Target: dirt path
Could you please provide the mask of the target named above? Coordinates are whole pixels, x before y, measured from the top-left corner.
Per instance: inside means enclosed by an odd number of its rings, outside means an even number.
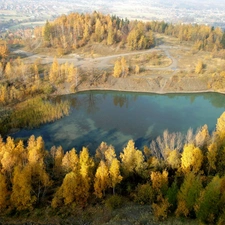
[[[68,62],[68,63],[72,63],[77,67],[86,67],[91,65],[94,66],[99,69],[104,69],[109,67],[113,67],[110,61],[117,58],[125,56],[137,55],[150,53],[156,51],[164,51],[165,55],[170,59],[171,59],[171,63],[169,66],[163,67],[151,67],[149,66],[145,68],[148,69],[160,71],[169,70],[171,69],[173,71],[177,70],[177,59],[176,59],[170,55],[169,49],[171,49],[171,46],[162,45],[151,49],[141,51],[137,51],[128,53],[117,54],[115,55],[105,56],[94,58],[84,58],[76,54],[72,54],[67,56],[68,57],[57,58],[57,59],[60,64]],[[27,62],[33,62],[38,59],[40,59],[43,64],[50,64],[54,61],[54,57],[45,55],[43,54],[34,54],[26,51],[20,50],[16,50],[15,53],[19,54],[23,54],[27,56],[26,59]]]

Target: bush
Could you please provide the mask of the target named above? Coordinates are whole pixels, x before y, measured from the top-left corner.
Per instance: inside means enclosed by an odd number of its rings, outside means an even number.
[[[134,195],[134,201],[140,204],[148,204],[153,203],[154,197],[154,191],[150,184],[148,183],[144,184],[139,184],[136,189]]]
[[[106,200],[105,204],[106,206],[107,207],[112,210],[112,209],[116,209],[121,207],[123,203],[123,198],[121,196],[117,195],[114,195],[110,197]]]

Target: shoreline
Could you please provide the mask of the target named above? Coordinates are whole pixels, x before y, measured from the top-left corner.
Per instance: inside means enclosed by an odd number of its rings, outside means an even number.
[[[216,93],[225,95],[225,92],[212,90],[208,90],[190,91],[163,91],[165,92],[160,91],[156,91],[136,90],[115,88],[104,88],[98,87],[100,88],[95,87],[97,88],[84,88],[79,90],[79,89],[74,92],[65,93],[59,94],[54,94],[51,96],[58,96],[74,94],[79,93],[90,91],[107,91],[124,92],[138,93],[155,94],[161,95],[172,94],[189,94],[206,93]]]

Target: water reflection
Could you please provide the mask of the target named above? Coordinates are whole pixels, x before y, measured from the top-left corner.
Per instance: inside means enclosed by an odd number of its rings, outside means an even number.
[[[71,111],[70,115],[52,123],[44,125],[37,129],[31,130],[22,130],[14,135],[14,137],[28,137],[32,134],[37,136],[42,135],[49,150],[52,145],[62,145],[66,151],[74,147],[79,151],[84,146],[88,146],[93,153],[102,141],[113,145],[118,153],[120,152],[130,138],[136,142],[137,147],[141,148],[145,145],[149,146],[151,140],[162,134],[166,128],[170,133],[175,132],[179,132],[186,134],[187,130],[192,127],[194,131],[199,127],[207,124],[210,132],[214,129],[217,119],[225,109],[225,100],[224,95],[214,93],[192,94],[174,94],[162,95],[138,93],[90,91],[76,94],[56,97],[53,101],[57,101],[66,100],[70,101],[71,107]]]

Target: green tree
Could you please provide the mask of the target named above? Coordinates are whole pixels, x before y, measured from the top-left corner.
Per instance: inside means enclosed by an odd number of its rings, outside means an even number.
[[[209,224],[214,224],[216,223],[216,219],[218,216],[220,209],[220,202],[221,194],[220,190],[221,186],[221,178],[218,177],[218,176],[214,176],[212,180],[206,187],[205,189],[201,194],[199,198],[196,203],[195,209],[197,218],[202,222]]]
[[[44,27],[43,28],[42,33],[43,37],[46,42],[50,42],[51,34],[51,26],[48,20],[47,20]]]
[[[192,172],[191,172],[187,174],[186,175],[178,193],[178,198],[177,196],[178,201],[178,205],[175,214],[178,216],[183,215],[186,217],[193,213],[195,204],[196,204],[202,190],[202,183],[199,176],[197,176]]]

